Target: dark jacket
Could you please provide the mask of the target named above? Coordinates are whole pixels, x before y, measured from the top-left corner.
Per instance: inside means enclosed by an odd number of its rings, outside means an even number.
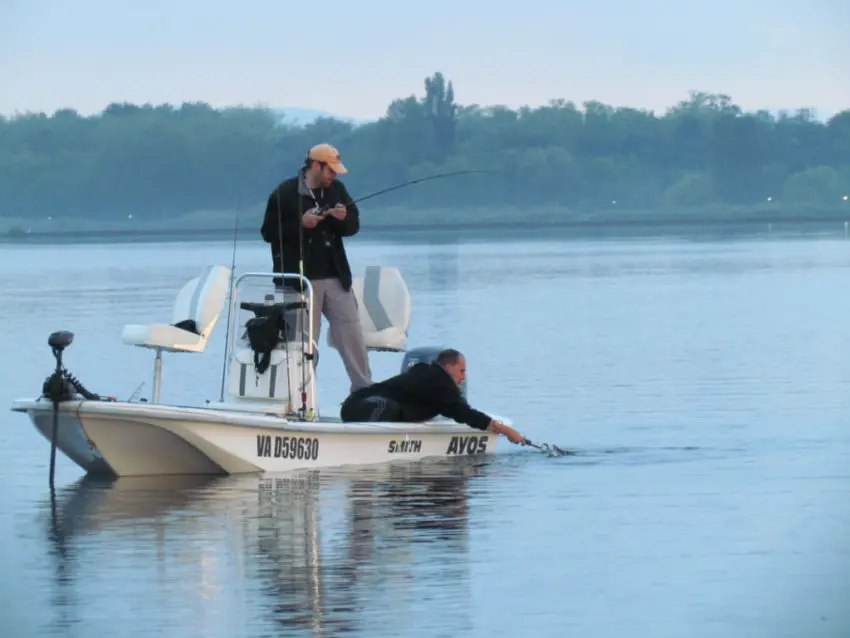
[[[329,260],[334,273],[338,277],[344,289],[349,290],[351,286],[352,276],[342,238],[355,235],[360,229],[359,211],[342,182],[337,179],[326,189],[314,191],[318,202],[311,197],[304,180],[304,168],[297,175],[281,182],[269,196],[261,229],[261,235],[271,248],[274,272],[299,273],[299,233],[303,233],[304,273],[308,279],[328,273],[328,265],[319,260]],[[301,214],[319,204],[330,206],[341,203],[347,207],[347,215],[343,221],[329,215],[313,229],[304,229],[300,222],[299,201]],[[298,288],[297,280],[286,280],[286,286]],[[326,238],[331,247],[325,252],[323,248]],[[282,251],[282,263],[280,257]]]
[[[350,398],[358,397],[379,396],[394,400],[401,408],[403,421],[418,422],[432,419],[439,414],[480,430],[486,430],[491,420],[491,416],[470,407],[462,395],[458,386],[446,370],[437,363],[423,363],[414,365],[402,373],[353,392]]]

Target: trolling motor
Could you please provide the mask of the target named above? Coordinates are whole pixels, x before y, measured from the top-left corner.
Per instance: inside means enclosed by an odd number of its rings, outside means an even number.
[[[51,399],[56,404],[61,401],[71,400],[74,395],[74,388],[68,379],[65,378],[65,371],[63,366],[62,357],[64,349],[72,343],[74,337],[73,333],[66,331],[59,331],[51,334],[48,339],[48,344],[51,348],[56,361],[56,367],[54,372],[49,376],[45,380],[42,391],[44,396]]]
[[[68,331],[58,331],[51,334],[48,339],[48,344],[51,348],[56,361],[55,371],[47,377],[43,385],[42,393],[44,397],[51,400],[56,404],[60,402],[73,400],[78,394],[88,400],[99,400],[116,401],[115,397],[110,396],[104,397],[90,391],[73,375],[64,368],[62,360],[63,350],[73,342],[74,334]]]
[[[48,339],[48,343],[56,360],[56,367],[54,373],[45,380],[43,387],[43,395],[53,401],[53,416],[49,478],[49,483],[52,489],[54,482],[55,458],[58,429],[58,406],[60,401],[66,401],[72,399],[74,395],[74,389],[70,382],[65,378],[65,373],[62,361],[63,350],[73,342],[73,333],[66,331],[58,331],[51,334]]]
[[[105,400],[116,401],[115,397],[102,397],[86,389],[83,384],[65,369],[63,365],[63,351],[73,342],[74,334],[69,331],[58,331],[51,334],[48,339],[48,343],[56,360],[56,366],[54,372],[44,380],[42,395],[53,402],[53,416],[49,484],[53,488],[54,478],[56,443],[58,431],[58,408],[60,402],[73,400],[78,394],[89,400]]]

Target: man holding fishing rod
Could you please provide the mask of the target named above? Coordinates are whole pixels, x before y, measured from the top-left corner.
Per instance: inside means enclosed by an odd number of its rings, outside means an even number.
[[[271,247],[274,272],[299,273],[303,264],[303,275],[309,279],[313,288],[313,333],[315,341],[319,341],[322,314],[327,317],[332,335],[350,380],[352,392],[372,384],[372,380],[367,351],[359,318],[357,303],[352,288],[352,275],[342,238],[357,234],[360,228],[359,209],[337,177],[348,172],[341,160],[339,150],[328,144],[318,144],[310,149],[298,174],[281,182],[269,196],[261,231],[262,237]],[[300,285],[294,281],[283,282],[276,278],[275,284],[300,292]]]

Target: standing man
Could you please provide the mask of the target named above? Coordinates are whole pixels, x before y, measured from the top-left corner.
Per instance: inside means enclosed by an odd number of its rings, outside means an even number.
[[[332,335],[349,377],[352,391],[371,385],[371,372],[356,301],[352,288],[352,275],[342,239],[356,234],[360,229],[359,211],[343,184],[337,177],[348,172],[342,163],[339,151],[329,144],[319,144],[310,149],[298,174],[281,182],[269,196],[261,231],[262,237],[271,247],[274,272],[298,273],[299,256],[303,253],[304,274],[311,282],[313,289],[313,304],[312,329],[317,344],[319,340],[322,313],[327,317]],[[276,278],[275,283],[300,292],[300,286],[293,282],[282,282]]]

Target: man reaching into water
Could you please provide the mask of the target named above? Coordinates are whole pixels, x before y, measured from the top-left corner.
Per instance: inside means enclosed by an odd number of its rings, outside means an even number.
[[[423,422],[433,418],[439,414],[476,429],[505,435],[513,444],[525,444],[525,438],[514,429],[469,406],[460,390],[460,385],[466,378],[466,359],[458,350],[448,349],[440,352],[433,363],[417,363],[404,372],[385,380],[352,392],[342,404],[341,419],[346,422],[357,421],[363,422],[388,421]]]

